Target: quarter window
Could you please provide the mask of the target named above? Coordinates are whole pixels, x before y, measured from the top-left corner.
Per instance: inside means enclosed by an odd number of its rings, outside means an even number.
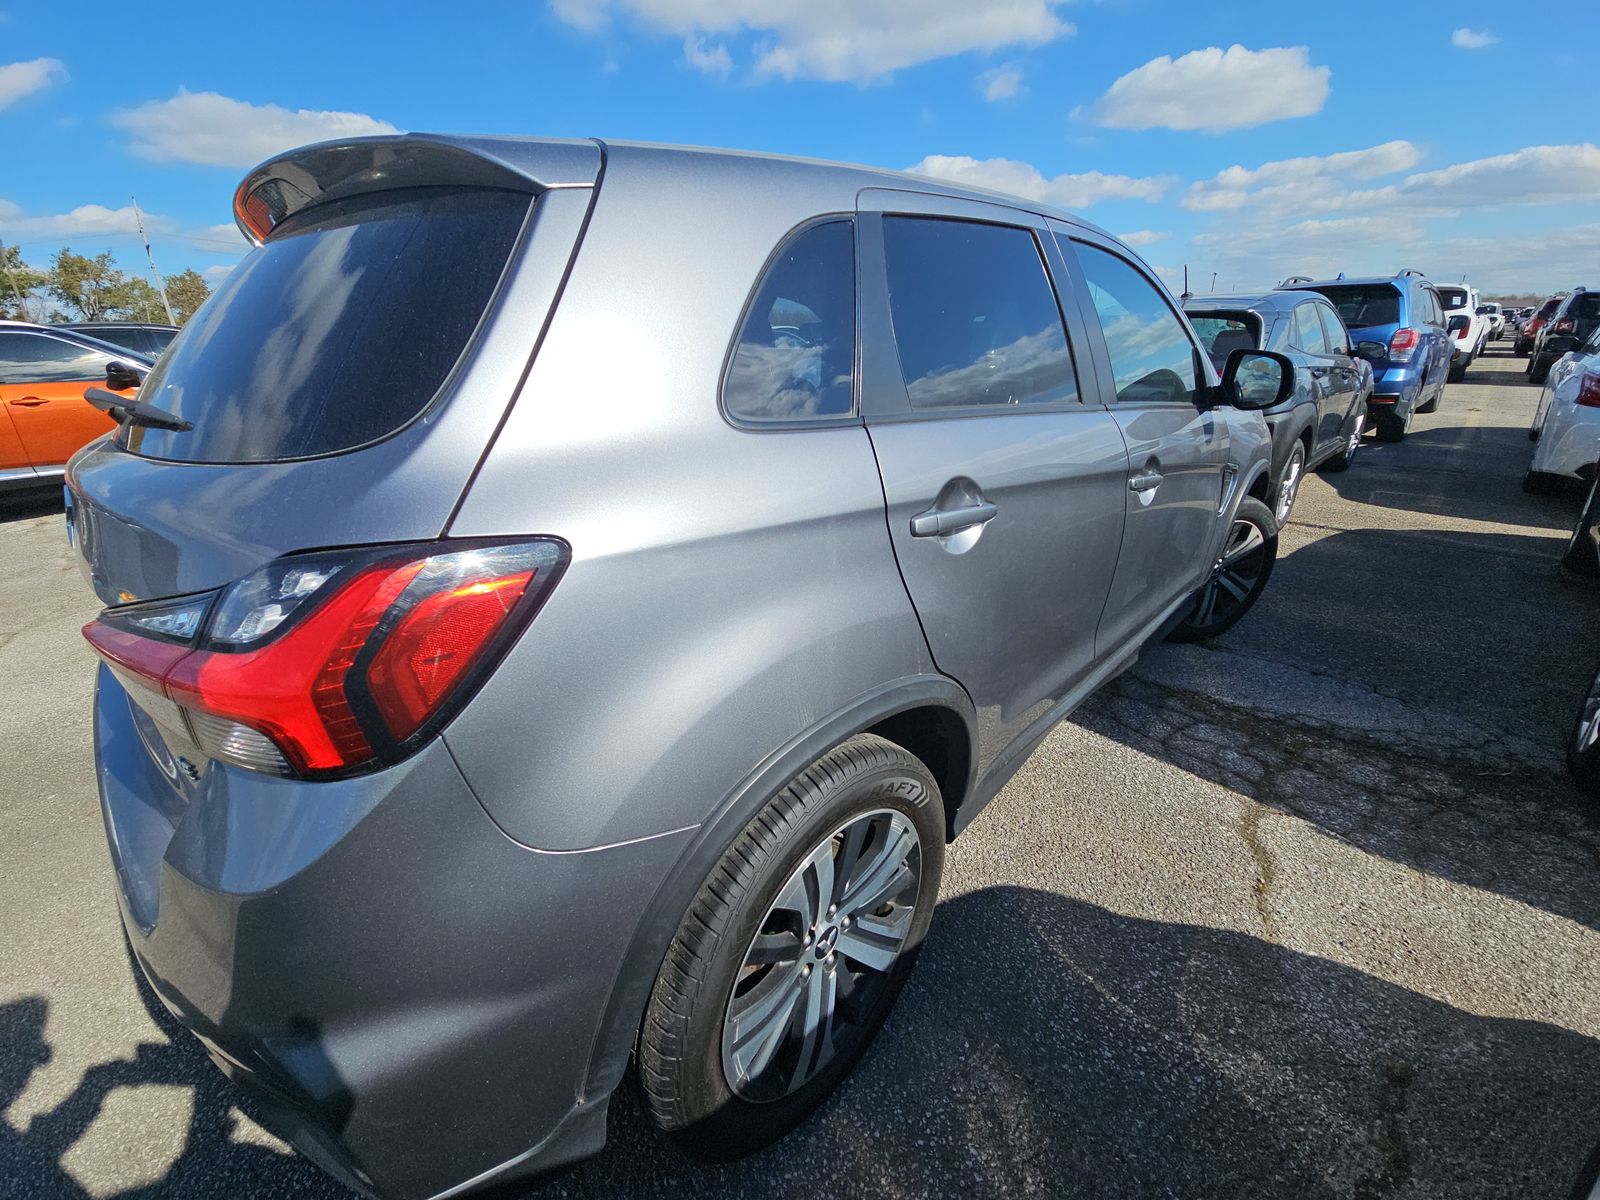
[[[73,342],[30,332],[2,332],[0,336],[0,384],[19,384],[91,380],[102,379],[109,356]]]
[[[1327,354],[1328,350],[1317,312],[1318,305],[1314,303],[1307,303],[1297,306],[1294,313],[1295,321],[1295,330],[1294,343],[1305,352],[1318,355]]]
[[[730,416],[744,421],[784,421],[847,415],[853,411],[853,373],[855,350],[854,256],[853,223],[843,219],[811,226],[794,235],[782,248],[763,279],[741,329],[724,387],[724,407]]]
[[[1161,401],[1191,402],[1196,384],[1195,348],[1181,322],[1154,284],[1120,257],[1087,244],[1076,242],[1079,258],[1104,333],[1119,402]]]
[[[1052,404],[1077,401],[1076,378],[1060,310],[1033,233],[1021,228],[933,218],[887,217],[882,224],[891,317],[902,374],[912,409],[933,410],[972,406]]]

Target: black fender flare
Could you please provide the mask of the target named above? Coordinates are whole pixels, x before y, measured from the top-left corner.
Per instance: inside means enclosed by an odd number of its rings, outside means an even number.
[[[972,700],[961,686],[948,676],[925,674],[893,680],[867,692],[793,738],[764,759],[716,805],[653,895],[624,955],[604,1011],[596,1027],[580,1102],[602,1103],[623,1079],[648,997],[672,939],[708,874],[749,822],[792,779],[823,754],[851,736],[903,711],[931,705],[951,709],[962,719],[971,747],[976,748],[976,716]],[[977,754],[970,754],[964,798],[973,795]]]

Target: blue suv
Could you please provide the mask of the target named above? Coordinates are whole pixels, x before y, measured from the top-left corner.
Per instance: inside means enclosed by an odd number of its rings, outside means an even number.
[[[1361,355],[1373,364],[1374,387],[1367,411],[1380,440],[1399,443],[1406,436],[1413,414],[1435,411],[1446,386],[1452,351],[1442,303],[1436,288],[1419,272],[1407,269],[1396,276],[1318,281],[1298,276],[1280,285],[1280,290],[1308,290],[1320,293],[1333,302]]]

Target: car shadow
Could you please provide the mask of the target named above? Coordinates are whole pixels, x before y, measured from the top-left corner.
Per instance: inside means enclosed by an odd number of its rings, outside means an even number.
[[[1600,1096],[1600,1042],[1548,1023],[1481,1016],[1333,962],[1242,933],[1131,917],[1053,893],[1018,887],[993,887],[952,897],[941,904],[920,962],[879,1040],[841,1090],[796,1132],[750,1159],[715,1166],[693,1161],[654,1134],[628,1084],[611,1104],[608,1145],[601,1155],[543,1183],[497,1189],[497,1196],[612,1197],[623,1196],[1143,1197],[1147,1196],[1368,1197],[1403,1195],[1562,1197],[1592,1148]],[[90,1068],[65,1100],[27,1122],[0,1115],[0,1164],[13,1195],[88,1196],[62,1164],[112,1089],[156,1082],[193,1088],[193,1116],[182,1154],[161,1180],[99,1196],[348,1197],[303,1160],[230,1138],[236,1093],[181,1034],[170,1044]],[[45,1000],[34,997],[0,1007],[0,1114],[48,1058]]]
[[[1321,537],[1281,556],[1267,591],[1249,616],[1210,647],[1164,645],[1076,712],[1075,723],[1314,824],[1347,843],[1418,870],[1492,891],[1600,930],[1600,888],[1595,888],[1600,809],[1570,784],[1561,765],[1565,739],[1600,652],[1592,633],[1600,619],[1600,589],[1573,586],[1559,572],[1560,540],[1504,534],[1364,529]]]
[[[0,493],[0,524],[54,514],[62,514],[64,507],[64,500],[60,483]]]

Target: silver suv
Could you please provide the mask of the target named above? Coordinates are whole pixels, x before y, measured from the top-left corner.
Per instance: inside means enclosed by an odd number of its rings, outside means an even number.
[[[258,1092],[294,1144],[348,1183],[382,1196],[425,1197],[545,1170],[601,1148],[608,1099],[633,1061],[654,1121],[700,1155],[734,1156],[781,1136],[846,1076],[888,1014],[933,916],[945,844],[972,821],[1051,726],[1159,636],[1209,637],[1238,619],[1266,585],[1277,543],[1266,495],[1270,442],[1261,416],[1293,383],[1283,356],[1240,348],[1217,374],[1173,300],[1134,253],[1097,228],[1021,201],[853,167],[644,145],[407,136],[315,145],[257,167],[236,191],[236,218],[256,247],[173,343],[111,434],[69,464],[68,524],[105,612],[84,631],[100,657],[94,731],[102,802],[128,941],[147,981],[229,1075]]]

